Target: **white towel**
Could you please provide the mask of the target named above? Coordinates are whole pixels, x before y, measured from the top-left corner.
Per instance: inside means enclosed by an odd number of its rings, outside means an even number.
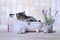
[[[25,26],[26,23],[22,21],[16,20],[14,24],[13,32],[16,33],[25,33],[26,29],[26,24]]]

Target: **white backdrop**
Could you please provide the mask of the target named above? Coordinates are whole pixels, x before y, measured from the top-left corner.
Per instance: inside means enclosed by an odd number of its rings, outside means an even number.
[[[56,20],[54,24],[54,30],[60,30],[59,27],[60,29],[59,25],[60,27],[60,0],[28,0],[30,1],[26,0],[0,0],[0,24],[8,24],[8,14],[11,13],[15,14],[17,12],[24,11],[25,10],[27,15],[30,15],[36,18],[37,19],[41,19],[43,22],[43,17],[41,13],[41,10],[45,8],[46,9],[50,8],[51,6],[52,10],[52,14],[54,14],[57,9],[59,11],[56,17],[54,17]]]

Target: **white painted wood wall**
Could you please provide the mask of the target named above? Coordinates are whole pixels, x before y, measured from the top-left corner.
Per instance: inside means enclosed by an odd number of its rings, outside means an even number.
[[[39,19],[43,21],[43,17],[41,11],[41,10],[45,8],[46,9],[50,8],[51,6],[52,10],[52,14],[55,13],[55,10],[59,10],[59,12],[56,17],[54,17],[56,20],[54,24],[54,30],[60,30],[59,27],[60,29],[59,25],[60,27],[60,0],[0,0],[0,23],[1,25],[5,25],[6,24],[7,26],[8,22],[8,14],[13,13],[13,14],[17,13],[21,11],[26,11],[26,14],[30,16],[30,15],[34,17],[38,20],[39,20]]]

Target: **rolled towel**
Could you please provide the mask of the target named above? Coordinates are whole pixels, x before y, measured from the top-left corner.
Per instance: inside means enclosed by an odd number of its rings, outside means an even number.
[[[16,33],[25,33],[26,30],[26,26],[24,22],[22,21],[17,20],[14,25],[13,32]]]

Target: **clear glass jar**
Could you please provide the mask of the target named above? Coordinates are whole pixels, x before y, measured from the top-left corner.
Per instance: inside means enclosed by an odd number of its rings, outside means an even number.
[[[13,30],[14,24],[14,19],[15,21],[14,16],[14,14],[9,14],[8,23],[8,32],[12,32]]]

